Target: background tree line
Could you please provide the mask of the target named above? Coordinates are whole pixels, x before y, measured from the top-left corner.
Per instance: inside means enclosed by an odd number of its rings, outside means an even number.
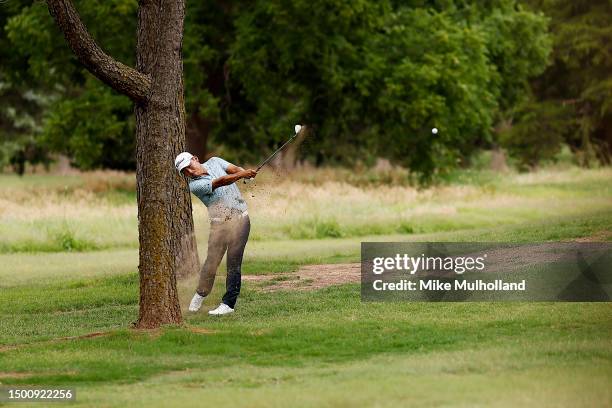
[[[608,0],[474,0],[379,0],[259,0],[251,2],[227,1],[188,1],[184,41],[185,94],[188,148],[203,157],[213,151],[239,161],[254,161],[286,138],[294,122],[311,123],[314,133],[302,156],[316,164],[351,164],[357,158],[369,164],[377,157],[386,157],[425,178],[458,165],[466,165],[478,149],[503,146],[527,168],[554,156],[564,143],[571,147],[581,164],[609,163],[612,152],[612,74],[612,6]],[[68,155],[75,166],[84,169],[100,168],[134,169],[134,114],[130,100],[100,83],[77,62],[53,22],[43,2],[12,0],[0,5],[0,98],[0,165],[11,163],[19,170],[25,162],[47,162],[50,151]],[[134,61],[137,0],[75,0],[83,20],[103,49],[130,66]],[[434,126],[442,130],[435,136],[429,131]]]

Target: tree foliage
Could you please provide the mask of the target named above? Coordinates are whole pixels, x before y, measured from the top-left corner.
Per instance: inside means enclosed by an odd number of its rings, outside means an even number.
[[[503,111],[524,97],[528,78],[543,71],[550,49],[550,42],[546,34],[546,19],[541,15],[525,11],[512,1],[482,2],[412,2],[400,3],[359,1],[348,3],[326,0],[302,1],[262,0],[245,9],[237,20],[236,38],[230,62],[247,101],[254,107],[240,118],[245,134],[235,133],[236,141],[250,140],[255,148],[271,139],[270,135],[283,135],[280,129],[301,118],[318,126],[317,154],[329,159],[352,161],[356,157],[387,156],[425,177],[467,158],[476,147],[490,141],[492,127]],[[437,136],[432,136],[430,129],[435,126],[441,130]],[[245,137],[246,132],[256,135],[251,139]]]
[[[28,58],[22,70],[11,70],[14,82],[25,86],[30,85],[58,95],[59,100],[44,110],[44,119],[38,141],[51,150],[67,154],[76,166],[85,169],[104,167],[126,169],[135,167],[132,106],[128,98],[108,89],[90,74],[79,64],[55,26],[44,3],[35,2],[22,8],[19,13],[10,18],[5,28],[12,45],[14,54]],[[114,0],[110,1],[90,1],[79,3],[79,10],[83,19],[91,28],[92,35],[99,41],[104,49],[124,62],[133,65],[134,61],[134,37],[136,18],[137,2],[130,0]],[[104,20],[104,25],[95,23]]]
[[[277,146],[296,122],[309,123],[315,132],[305,154],[314,162],[352,162],[357,157],[366,162],[383,155],[425,177],[467,160],[474,150],[491,142],[494,124],[525,99],[528,80],[544,70],[551,46],[544,15],[523,9],[515,0],[475,1],[454,0],[424,1],[257,0],[252,2],[188,2],[184,43],[185,86],[188,123],[204,124],[214,144],[240,159],[253,160]],[[131,106],[127,99],[99,85],[73,58],[41,4],[34,3],[17,11],[4,26],[16,55],[28,61],[22,74],[38,86],[56,90],[62,99],[45,110],[42,140],[54,150],[68,153],[80,168],[104,166],[124,168],[133,167]],[[133,63],[133,35],[137,0],[77,1],[84,22],[102,21],[106,24],[89,24],[104,49],[125,63]],[[429,130],[435,126],[441,130],[435,137]]]
[[[516,145],[534,138],[529,133],[535,128],[539,129],[538,137],[547,144],[559,147],[561,143],[566,143],[573,149],[584,164],[590,164],[595,158],[605,163],[610,163],[612,155],[612,4],[609,0],[527,0],[530,6],[551,16],[550,28],[554,44],[551,64],[545,72],[533,81],[533,98],[517,108],[516,123],[507,139]],[[529,108],[544,115],[523,114]],[[548,120],[548,124],[535,123]],[[542,158],[547,158],[547,154],[543,151]]]
[[[24,80],[23,72],[27,71],[28,61],[26,56],[13,52],[12,42],[4,35],[0,35],[0,97],[2,101],[0,108],[0,169],[10,164],[21,175],[24,171],[25,161],[36,164],[48,162],[47,151],[40,142],[39,136],[41,130],[42,114],[54,100],[54,93],[51,91]],[[0,4],[0,27],[4,27],[12,16],[18,14],[23,5],[21,1],[17,0]]]

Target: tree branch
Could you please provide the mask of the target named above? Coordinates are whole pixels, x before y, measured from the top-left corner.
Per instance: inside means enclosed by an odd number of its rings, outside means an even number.
[[[149,93],[151,81],[149,76],[117,61],[105,53],[96,43],[87,30],[71,0],[47,0],[48,9],[65,38],[68,44],[78,59],[92,74],[117,91],[126,95],[135,101],[146,101]]]

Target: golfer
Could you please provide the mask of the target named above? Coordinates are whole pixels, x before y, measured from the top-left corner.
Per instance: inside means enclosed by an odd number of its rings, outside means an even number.
[[[205,297],[209,294],[213,286],[217,269],[225,253],[227,252],[227,267],[226,290],[221,303],[216,309],[209,311],[209,315],[225,315],[233,312],[241,288],[241,267],[244,251],[250,231],[250,222],[247,211],[247,207],[235,182],[241,179],[254,178],[258,172],[252,169],[246,170],[217,157],[212,157],[204,163],[200,163],[198,157],[186,152],[182,152],[175,158],[175,165],[178,171],[188,177],[190,191],[198,197],[208,209],[210,224],[210,230],[207,257],[201,269],[198,286],[189,306],[189,311],[195,312],[199,310]]]

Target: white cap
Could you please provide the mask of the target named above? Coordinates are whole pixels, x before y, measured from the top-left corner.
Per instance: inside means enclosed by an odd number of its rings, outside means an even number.
[[[191,153],[187,152],[183,152],[176,156],[175,161],[175,166],[180,173],[185,167],[187,167],[190,163],[191,159],[193,156]]]

